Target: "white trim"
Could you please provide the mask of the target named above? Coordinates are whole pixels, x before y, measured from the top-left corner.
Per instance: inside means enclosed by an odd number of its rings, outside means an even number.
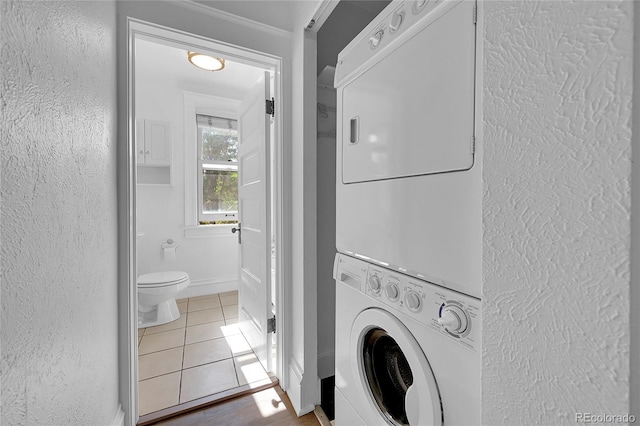
[[[231,276],[210,280],[191,280],[190,285],[185,290],[178,294],[176,298],[180,299],[184,298],[195,297],[211,294],[220,293],[231,291],[236,291],[238,288],[238,276]]]
[[[119,404],[117,409],[113,420],[111,424],[113,426],[124,426],[125,424],[125,413],[122,408],[122,404]]]
[[[124,150],[119,149],[118,156],[119,177],[118,182],[119,216],[119,228],[120,246],[119,269],[120,273],[119,300],[120,321],[119,326],[119,357],[121,364],[119,369],[120,389],[120,401],[124,414],[124,424],[130,425],[137,424],[139,418],[138,411],[138,364],[137,293],[136,280],[137,276],[136,255],[136,193],[137,171],[135,137],[135,119],[133,111],[135,111],[134,66],[135,50],[134,35],[130,19],[126,19],[126,35],[123,39],[126,62],[124,66],[118,70],[118,89],[126,98],[126,107],[119,115],[119,120],[127,125],[121,127],[123,132]]]
[[[183,114],[184,128],[184,153],[185,211],[185,237],[189,238],[209,235],[208,231],[198,231],[197,233],[186,230],[199,227],[198,202],[199,185],[197,177],[198,163],[196,128],[196,114],[199,113],[237,120],[240,101],[232,99],[186,91],[182,91],[184,104]]]
[[[290,31],[276,27],[256,21],[236,15],[214,8],[197,3],[192,0],[188,0],[177,3],[184,7],[192,10],[198,13],[203,14],[222,19],[235,24],[249,27],[258,31],[275,34],[276,35],[289,37],[292,33]]]
[[[174,47],[187,48],[205,53],[221,54],[233,61],[270,70],[274,77],[274,95],[278,101],[283,99],[283,89],[282,78],[283,58],[249,49],[133,18],[127,17],[126,49],[126,75],[120,75],[122,83],[121,89],[126,97],[126,110],[122,112],[121,122],[126,123],[125,148],[119,163],[123,169],[119,175],[119,197],[121,204],[119,229],[122,243],[120,261],[123,290],[120,302],[123,310],[121,318],[121,331],[123,338],[120,354],[122,362],[120,368],[121,394],[124,401],[125,423],[135,425],[139,420],[137,399],[138,393],[137,306],[136,267],[136,177],[134,124],[135,116],[135,62],[135,40],[139,38],[163,43]],[[277,101],[274,125],[274,143],[276,147],[276,189],[272,195],[276,206],[276,249],[277,268],[276,275],[277,312],[284,319],[283,313],[291,308],[283,305],[283,294],[290,293],[291,282],[282,281],[290,276],[282,269],[291,265],[281,255],[281,250],[289,249],[290,242],[285,238],[290,237],[289,228],[284,228],[285,221],[282,216],[286,214],[288,222],[290,214],[280,208],[289,204],[287,192],[290,188],[290,177],[283,179],[283,170],[290,168],[290,158],[285,156],[284,129],[282,102]],[[284,376],[282,355],[289,352],[287,337],[281,332],[276,334],[277,362],[276,377]],[[286,377],[281,383],[286,384]]]
[[[334,0],[323,0],[313,14],[306,29],[311,32],[315,33],[319,30],[329,17],[339,2]],[[313,21],[313,25],[309,26]]]
[[[305,378],[303,372],[302,368],[295,358],[291,357],[289,360],[289,383],[286,390],[289,398],[291,400],[294,410],[299,417],[314,410],[316,404],[312,403],[303,406],[304,399],[303,395],[305,391],[305,387],[303,384]]]

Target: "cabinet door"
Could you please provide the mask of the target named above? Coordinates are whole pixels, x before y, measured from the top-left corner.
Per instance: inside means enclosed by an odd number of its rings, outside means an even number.
[[[157,121],[145,120],[144,141],[145,141],[144,145],[145,165],[170,165],[171,161],[171,130],[170,123]]]
[[[135,136],[136,156],[136,160],[137,164],[145,164],[145,154],[144,156],[145,148],[145,142],[144,138],[145,122],[144,120],[136,120],[135,127]]]

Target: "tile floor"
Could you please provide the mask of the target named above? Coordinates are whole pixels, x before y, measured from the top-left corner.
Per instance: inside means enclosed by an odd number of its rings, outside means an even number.
[[[181,316],[178,320],[159,326],[139,330],[139,415],[143,415],[233,388],[265,379],[269,377],[251,349],[237,326],[237,292],[230,292],[177,300]]]

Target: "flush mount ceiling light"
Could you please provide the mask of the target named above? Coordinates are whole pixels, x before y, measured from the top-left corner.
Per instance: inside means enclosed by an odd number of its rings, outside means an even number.
[[[188,51],[188,59],[190,63],[199,68],[209,71],[217,71],[222,70],[225,66],[225,60],[200,53]]]

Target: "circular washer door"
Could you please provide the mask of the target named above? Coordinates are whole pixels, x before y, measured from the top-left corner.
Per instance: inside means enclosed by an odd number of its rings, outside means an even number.
[[[364,413],[377,412],[389,425],[442,425],[443,421],[442,407],[436,381],[428,361],[420,346],[407,328],[392,314],[384,310],[372,308],[359,313],[352,326],[350,339],[352,367],[372,407],[363,407]]]

